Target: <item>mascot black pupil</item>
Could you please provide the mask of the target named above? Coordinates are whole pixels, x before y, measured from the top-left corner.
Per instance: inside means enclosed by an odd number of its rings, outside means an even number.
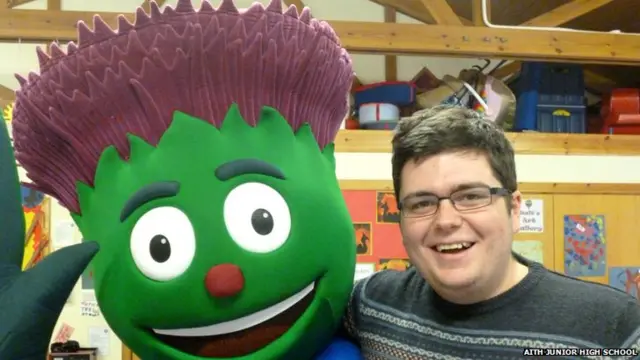
[[[267,210],[263,209],[258,209],[253,212],[251,219],[252,226],[255,231],[259,234],[264,236],[269,234],[273,229],[274,225],[274,221],[272,216]]]
[[[164,263],[170,258],[171,254],[171,246],[167,238],[163,235],[155,235],[150,242],[149,248],[150,254],[154,261],[160,263]]]

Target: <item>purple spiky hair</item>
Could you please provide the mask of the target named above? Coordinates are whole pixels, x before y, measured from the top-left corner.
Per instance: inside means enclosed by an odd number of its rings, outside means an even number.
[[[279,110],[295,131],[304,123],[309,123],[321,148],[332,142],[347,111],[347,98],[353,74],[351,59],[328,24],[312,19],[308,8],[299,13],[293,5],[283,12],[281,0],[272,0],[266,8],[258,3],[240,12],[231,0],[224,0],[216,10],[205,0],[197,11],[189,0],[179,0],[175,9],[168,7],[162,10],[152,1],[150,15],[137,8],[135,25],[120,16],[118,31],[113,31],[100,17],[94,17],[94,31],[81,22],[78,27],[78,45],[69,43],[67,54],[55,44],[51,44],[51,57],[39,49],[40,75],[30,73],[27,80],[18,76],[21,86],[17,93],[13,121],[13,134],[17,158],[26,171],[33,187],[56,198],[71,211],[80,213],[75,184],[79,181],[92,186],[99,157],[105,148],[114,145],[124,159],[128,158],[129,147],[126,134],[135,134],[155,146],[168,127],[176,109],[219,126],[230,105],[236,102],[249,125],[256,125],[262,106],[270,106]]]

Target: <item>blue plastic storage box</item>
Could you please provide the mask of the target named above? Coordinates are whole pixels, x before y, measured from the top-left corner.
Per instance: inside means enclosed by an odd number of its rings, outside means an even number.
[[[359,87],[354,92],[354,96],[355,108],[358,109],[362,104],[371,103],[386,103],[398,106],[404,106],[414,104],[416,93],[416,88],[414,84],[410,82],[380,82]]]
[[[539,105],[537,111],[537,130],[541,132],[554,133],[586,133],[586,106],[565,106]]]
[[[515,130],[535,130],[544,131],[537,128],[538,124],[538,106],[554,106],[558,107],[569,106],[585,106],[583,69],[579,65],[533,62],[523,62],[521,72],[516,87],[517,101]]]

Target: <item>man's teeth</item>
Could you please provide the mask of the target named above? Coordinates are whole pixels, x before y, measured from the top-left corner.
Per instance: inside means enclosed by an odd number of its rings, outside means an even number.
[[[468,242],[462,242],[464,243],[447,244],[437,245],[436,248],[438,252],[453,250],[460,250],[469,248],[472,244]]]
[[[232,333],[244,330],[260,324],[269,320],[284,312],[295,305],[302,300],[314,290],[315,283],[311,283],[301,291],[286,299],[281,302],[259,311],[241,318],[207,326],[195,328],[173,329],[153,329],[154,332],[161,335],[166,335],[184,337],[197,337],[214,336]]]

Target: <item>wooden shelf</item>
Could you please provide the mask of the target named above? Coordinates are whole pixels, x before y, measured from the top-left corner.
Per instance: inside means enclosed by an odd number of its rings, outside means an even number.
[[[560,155],[640,155],[640,136],[632,135],[572,134],[542,133],[507,133],[507,136],[512,143],[517,154]],[[391,152],[392,131],[356,130],[340,130],[335,142],[336,152],[349,153],[387,153]]]

